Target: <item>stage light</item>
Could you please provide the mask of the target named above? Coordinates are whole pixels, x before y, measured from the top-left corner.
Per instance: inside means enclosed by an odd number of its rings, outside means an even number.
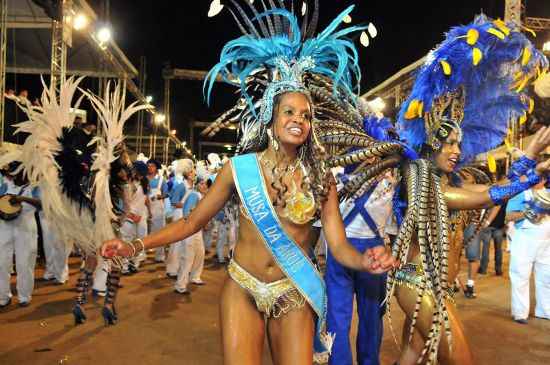
[[[160,114],[155,114],[154,119],[155,123],[160,124],[164,123],[166,119],[166,116],[164,114],[158,113]]]
[[[89,23],[89,20],[87,16],[81,13],[80,13],[76,15],[73,20],[73,28],[78,31],[79,30],[81,30],[87,27]]]
[[[153,101],[153,97],[151,95],[147,95],[149,96],[146,96],[145,101],[149,104]]]
[[[170,134],[173,136],[175,136],[177,132],[174,128],[173,130],[170,131]]]
[[[543,48],[543,52],[550,52],[550,41],[548,41],[544,43]]]
[[[110,28],[107,27],[107,26],[103,26],[105,27],[100,28],[97,33],[97,38],[99,42],[103,44],[108,42],[111,40],[112,34]]]
[[[366,102],[368,103],[368,104],[374,112],[382,112],[386,106],[386,105],[382,98],[378,97],[371,101]]]

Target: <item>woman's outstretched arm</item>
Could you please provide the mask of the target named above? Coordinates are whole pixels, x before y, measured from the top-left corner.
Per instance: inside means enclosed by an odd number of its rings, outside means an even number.
[[[231,164],[227,163],[217,176],[212,186],[209,191],[192,212],[187,219],[181,219],[168,225],[162,229],[143,238],[144,249],[148,249],[170,244],[184,239],[197,232],[208,223],[211,219],[224,205],[234,191],[234,187]],[[119,239],[113,239],[103,243],[100,250],[101,255],[105,257],[123,256],[126,257],[132,254],[132,249],[123,241]]]

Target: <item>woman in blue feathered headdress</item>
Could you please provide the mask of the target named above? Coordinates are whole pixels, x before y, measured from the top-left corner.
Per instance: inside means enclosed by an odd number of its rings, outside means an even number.
[[[365,134],[350,136],[347,132],[352,124],[361,125],[362,121],[354,106],[354,92],[360,75],[355,47],[345,36],[365,27],[338,28],[354,7],[347,8],[321,33],[314,35],[318,15],[316,9],[311,15],[306,10],[301,28],[293,12],[273,7],[260,14],[248,0],[246,4],[252,13],[252,20],[235,0],[228,7],[245,35],[227,43],[221,54],[220,62],[212,68],[204,85],[208,97],[216,79],[220,77],[240,88],[240,98],[236,106],[221,116],[206,133],[214,132],[228,123],[240,124],[239,155],[221,169],[209,192],[185,221],[179,221],[143,239],[128,243],[116,239],[103,244],[102,253],[107,256],[136,254],[145,249],[181,240],[199,230],[219,211],[235,192],[239,194],[241,207],[238,242],[228,268],[229,278],[225,281],[221,297],[221,323],[225,364],[259,364],[262,360],[263,345],[266,328],[275,364],[312,364],[312,358],[326,361],[333,338],[325,332],[326,295],[323,279],[308,256],[315,239],[311,223],[320,216],[330,249],[336,259],[346,266],[379,274],[392,268],[395,262],[384,247],[369,249],[363,256],[347,242],[338,205],[338,198],[329,168],[340,161],[327,157],[327,150],[320,145],[319,140],[335,149],[361,142],[367,149],[360,151],[362,156],[372,155],[375,151],[400,149],[398,144],[379,145]],[[346,156],[355,161],[358,157]]]
[[[459,211],[486,208],[502,204],[515,195],[540,181],[550,165],[549,161],[537,164],[536,157],[550,142],[550,130],[541,130],[527,148],[525,155],[513,164],[508,184],[501,186],[476,185],[456,182],[451,179],[452,173],[479,154],[488,151],[502,143],[507,132],[508,123],[526,118],[534,106],[525,91],[526,86],[546,71],[547,60],[514,25],[489,19],[481,15],[473,23],[451,29],[442,43],[428,55],[427,61],[418,74],[409,98],[404,102],[398,118],[397,129],[403,142],[421,157],[408,163],[402,169],[401,195],[396,196],[394,209],[401,223],[400,231],[393,249],[394,254],[402,263],[400,269],[388,275],[388,298],[395,293],[398,302],[406,315],[403,337],[404,341],[399,364],[414,364],[423,360],[430,364],[472,364],[473,359],[454,306],[453,288],[459,269],[459,261],[463,242],[462,235],[464,220]]]

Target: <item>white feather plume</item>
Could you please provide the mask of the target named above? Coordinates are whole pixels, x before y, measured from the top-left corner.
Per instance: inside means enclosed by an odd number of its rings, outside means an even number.
[[[82,91],[90,101],[98,116],[98,122],[101,126],[101,135],[97,139],[98,145],[91,169],[94,174],[94,193],[95,213],[94,240],[98,246],[102,241],[116,237],[111,222],[115,219],[109,187],[110,171],[111,163],[118,158],[116,150],[124,140],[123,130],[125,122],[136,112],[150,108],[150,104],[141,104],[136,101],[125,108],[125,91],[118,82],[112,90],[109,82],[103,98],[97,96],[88,91]]]
[[[59,176],[59,167],[55,159],[56,155],[63,149],[59,140],[62,136],[64,128],[73,128],[74,116],[71,112],[71,108],[78,108],[83,96],[73,103],[75,93],[83,77],[77,78],[71,77],[61,87],[58,94],[52,86],[48,87],[42,79],[43,89],[40,106],[35,106],[28,103],[18,105],[30,119],[17,125],[16,133],[22,132],[30,133],[19,151],[4,157],[4,159],[12,158],[21,162],[31,184],[40,188],[42,208],[46,217],[63,238],[60,243],[68,245],[75,243],[87,251],[95,249],[91,241],[93,237],[93,220],[92,213],[87,209],[81,208],[79,204],[70,199],[63,193]]]

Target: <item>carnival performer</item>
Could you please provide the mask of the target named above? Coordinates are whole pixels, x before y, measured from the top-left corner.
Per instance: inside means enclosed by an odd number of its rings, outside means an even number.
[[[187,197],[191,192],[195,177],[195,173],[193,161],[189,159],[181,159],[173,162],[175,175],[174,184],[170,193],[170,199],[173,211],[172,214],[172,220],[176,221],[183,218],[183,205]],[[172,279],[177,279],[180,266],[180,259],[183,253],[184,247],[183,239],[178,242],[170,245],[166,262],[166,276]]]
[[[12,295],[10,287],[10,280],[14,254],[17,274],[16,286],[19,306],[24,307],[30,305],[34,284],[34,271],[37,254],[37,227],[34,215],[37,209],[41,209],[41,203],[39,190],[32,187],[20,165],[11,163],[7,173],[12,176],[12,181],[7,180],[2,188],[3,194],[11,196],[10,201],[11,205],[21,205],[20,213],[11,220],[0,219],[0,308],[8,306],[11,302]]]
[[[120,187],[121,182],[117,179],[115,166],[123,164],[123,128],[126,121],[132,114],[149,106],[135,102],[128,107],[124,106],[125,94],[119,85],[113,88],[109,84],[102,99],[88,92],[82,91],[97,113],[98,121],[101,125],[101,134],[95,138],[94,148],[90,145],[83,146],[75,130],[73,110],[79,107],[82,97],[76,102],[72,101],[83,78],[68,78],[57,91],[54,85],[44,86],[39,105],[19,104],[20,108],[25,112],[29,120],[17,125],[17,132],[29,133],[21,149],[0,156],[0,166],[12,161],[20,161],[32,185],[40,187],[42,208],[46,217],[63,239],[60,244],[75,243],[89,261],[84,264],[77,285],[78,293],[73,311],[76,325],[82,323],[87,319],[82,305],[87,301],[87,295],[96,261],[97,245],[104,240],[115,237],[115,231],[111,221],[116,220],[116,213],[113,208],[113,200],[117,199],[116,192]],[[114,313],[113,303],[118,285],[118,274],[111,271],[112,280],[108,280],[108,288],[103,311],[104,318],[108,312]],[[115,322],[105,318],[107,324]],[[114,268],[119,265],[108,265]]]
[[[163,166],[157,160],[151,159],[147,163],[148,172],[147,177],[149,181],[149,197],[151,217],[151,223],[149,232],[154,232],[164,227],[166,223],[165,210],[165,204],[164,200],[168,197],[168,186],[161,168]],[[155,262],[165,262],[165,248],[158,248],[155,253]]]
[[[143,161],[135,161],[133,164],[132,174],[129,182],[126,186],[126,194],[124,210],[124,217],[120,229],[122,239],[131,240],[144,237],[148,232],[147,222],[150,215],[150,202],[148,197],[149,191],[149,182],[147,178],[148,167]],[[122,274],[133,274],[137,273],[141,262],[145,260],[146,255],[143,251],[139,256],[131,259],[123,266]]]
[[[201,278],[204,265],[205,249],[203,239],[203,235],[202,230],[182,241],[178,242],[179,266],[175,287],[175,292],[179,294],[189,294],[188,286],[189,282],[195,285],[204,285],[205,283]],[[195,181],[182,201],[182,210],[183,218],[187,219],[207,190],[207,180],[209,176],[206,170],[202,170],[197,167]]]
[[[511,199],[508,204],[506,211],[506,221],[514,222],[515,228],[511,244],[510,266],[509,270],[511,287],[511,314],[514,321],[521,324],[527,324],[530,310],[530,278],[533,271],[535,278],[535,318],[550,320],[550,198],[550,190],[545,185],[546,181],[542,180],[539,184]]]
[[[45,257],[45,268],[42,280],[47,281],[54,280],[57,285],[66,283],[69,277],[68,259],[72,249],[70,245],[60,244],[56,241],[62,239],[56,231],[53,225],[48,220],[43,212],[44,211],[39,211],[39,216],[42,233],[42,239]]]
[[[225,209],[221,209],[208,225],[204,231],[205,233],[204,237],[205,241],[206,250],[210,250],[212,248],[214,240],[216,242],[215,249],[216,255],[219,264],[225,264],[225,259],[223,255],[223,250],[227,237],[226,228],[224,223],[225,215]],[[213,183],[222,166],[220,156],[214,152],[207,155],[208,166],[208,170],[210,173],[210,181]]]
[[[239,236],[232,261],[228,265],[228,276],[222,289],[220,312],[225,364],[261,364],[264,338],[267,331],[274,362],[280,364],[311,364],[315,347],[316,359],[323,353],[325,361],[332,340],[325,332],[326,297],[323,280],[307,254],[315,240],[311,223],[320,216],[330,250],[339,262],[352,269],[382,273],[395,266],[395,261],[382,246],[368,250],[362,255],[348,243],[338,205],[338,197],[323,148],[317,142],[314,119],[321,126],[325,109],[315,109],[314,93],[320,100],[336,92],[344,105],[359,73],[354,45],[343,36],[365,27],[354,27],[335,31],[354,7],[342,12],[318,37],[314,36],[317,14],[308,15],[300,28],[296,16],[286,10],[276,9],[255,17],[253,22],[235,1],[226,6],[247,25],[241,29],[247,34],[229,43],[223,50],[220,61],[209,74],[206,86],[207,94],[218,75],[236,77],[240,82],[242,96],[237,105],[213,124],[214,129],[231,119],[241,124],[238,155],[222,168],[210,190],[186,220],[180,220],[141,240],[130,243],[117,239],[104,242],[101,253],[107,257],[132,255],[137,252],[183,239],[199,231],[224,205],[234,193],[238,193],[241,201]],[[356,117],[339,109],[342,119]],[[338,121],[324,123],[326,130]],[[251,9],[256,10],[252,4],[246,2]]]
[[[464,223],[461,210],[480,209],[502,204],[515,195],[538,183],[550,165],[548,161],[537,165],[534,158],[550,144],[550,130],[545,128],[539,131],[525,151],[525,156],[514,163],[506,185],[476,185],[463,183],[452,178],[453,171],[477,155],[499,145],[506,135],[508,122],[527,117],[533,109],[533,102],[526,94],[526,86],[546,71],[547,60],[525,37],[517,26],[479,16],[473,23],[451,29],[444,42],[428,55],[427,61],[418,74],[410,96],[403,105],[399,114],[398,131],[404,142],[421,156],[402,165],[399,191],[394,200],[394,209],[400,223],[400,231],[392,252],[402,262],[399,270],[388,275],[388,299],[393,293],[406,315],[399,365],[414,364],[423,360],[430,364],[473,364],[472,355],[453,303],[453,284],[458,273]]]

